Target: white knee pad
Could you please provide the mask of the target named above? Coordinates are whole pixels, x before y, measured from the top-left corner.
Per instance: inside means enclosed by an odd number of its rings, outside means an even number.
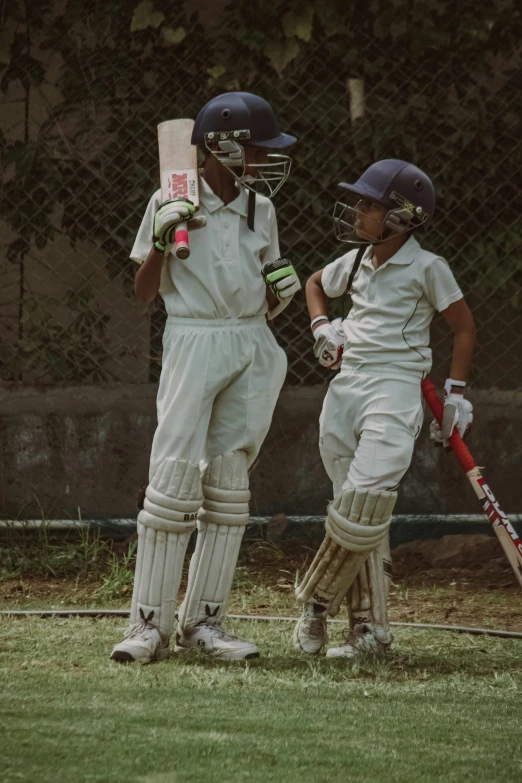
[[[147,488],[143,508],[138,517],[138,546],[135,577],[131,611],[131,623],[135,623],[139,616],[139,609],[165,636],[170,637],[173,628],[176,599],[180,584],[185,553],[190,536],[196,526],[197,513],[203,500],[199,466],[180,459],[167,459],[157,469],[151,482]]]
[[[360,630],[362,626],[369,626],[382,644],[390,644],[393,638],[391,634],[388,616],[388,599],[391,582],[391,561],[389,535],[387,535],[370,555],[359,572],[347,596],[347,601],[351,628]]]
[[[325,524],[326,535],[324,540],[300,586],[295,590],[298,601],[319,603],[324,606],[332,617],[338,613],[341,603],[363,564],[388,534],[392,511],[396,501],[397,493],[379,492],[351,488],[342,492],[329,506],[327,519]]]
[[[250,498],[247,456],[245,451],[222,454],[210,463],[203,477],[203,505],[199,514],[197,543],[190,565],[187,592],[179,613],[180,630],[191,629],[199,623],[220,624],[225,614],[243,534],[249,519],[249,508],[248,503]]]

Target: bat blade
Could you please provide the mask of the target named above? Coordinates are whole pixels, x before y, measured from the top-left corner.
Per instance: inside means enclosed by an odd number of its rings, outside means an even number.
[[[452,449],[465,472],[474,490],[482,505],[485,514],[489,520],[505,553],[519,584],[522,588],[522,542],[507,516],[501,509],[493,493],[488,485],[470,452],[456,428],[449,440]],[[436,420],[441,424],[443,411],[443,405],[431,380],[426,377],[421,384],[423,394]]]
[[[194,125],[194,121],[190,119],[179,119],[162,122],[158,126],[158,142],[162,201],[182,196],[191,202],[199,210],[199,195],[197,161],[197,147],[191,144],[191,138]],[[184,221],[175,228],[175,256],[185,260],[190,254],[187,225]]]

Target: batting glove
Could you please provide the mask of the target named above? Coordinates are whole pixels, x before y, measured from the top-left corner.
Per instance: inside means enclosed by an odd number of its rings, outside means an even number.
[[[314,351],[314,355],[322,366],[332,370],[336,370],[340,368],[345,342],[344,335],[332,323],[325,321],[316,326],[313,332],[315,340]]]
[[[194,205],[183,198],[178,197],[167,201],[160,205],[155,214],[153,232],[153,245],[158,252],[164,253],[167,246],[174,242],[174,237],[175,227],[180,223],[188,220],[194,215],[195,209]]]
[[[445,385],[445,395],[443,417],[440,425],[435,419],[430,423],[430,437],[435,443],[435,445],[442,445],[446,448],[450,447],[448,441],[456,427],[461,437],[465,437],[470,428],[473,421],[473,406],[468,400],[464,399],[464,393],[466,386],[466,382],[447,379]]]
[[[281,258],[275,261],[265,263],[261,270],[266,285],[270,287],[275,296],[280,300],[289,298],[299,291],[302,287],[297,274],[291,262],[285,258]]]

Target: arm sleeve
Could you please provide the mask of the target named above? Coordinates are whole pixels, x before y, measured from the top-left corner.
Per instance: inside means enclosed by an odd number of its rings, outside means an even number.
[[[357,251],[351,251],[337,259],[325,267],[322,272],[321,283],[324,293],[330,298],[336,298],[345,293],[351,270]]]
[[[426,296],[435,309],[439,312],[444,310],[455,302],[463,298],[463,295],[447,262],[442,257],[435,257],[431,263],[426,268],[425,272],[424,289]]]
[[[275,209],[272,203],[269,202],[269,244],[260,251],[260,259],[264,265],[264,263],[275,261],[280,258],[280,252],[277,223]]]
[[[152,247],[152,241],[154,218],[156,212],[161,203],[161,191],[157,190],[150,199],[139,229],[133,246],[130,254],[130,258],[140,264],[144,262],[148,255]]]

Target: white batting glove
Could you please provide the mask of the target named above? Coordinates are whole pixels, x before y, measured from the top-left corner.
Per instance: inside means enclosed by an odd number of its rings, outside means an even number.
[[[448,440],[456,427],[461,437],[465,437],[473,421],[473,407],[471,403],[463,397],[466,386],[465,382],[447,379],[445,385],[445,395],[443,417],[440,425],[435,419],[430,423],[430,437],[435,443],[435,445],[443,445],[446,449],[449,445]]]
[[[332,370],[336,370],[340,367],[345,343],[344,335],[329,321],[325,321],[319,323],[313,330],[315,340],[314,351],[314,355],[322,366]]]

